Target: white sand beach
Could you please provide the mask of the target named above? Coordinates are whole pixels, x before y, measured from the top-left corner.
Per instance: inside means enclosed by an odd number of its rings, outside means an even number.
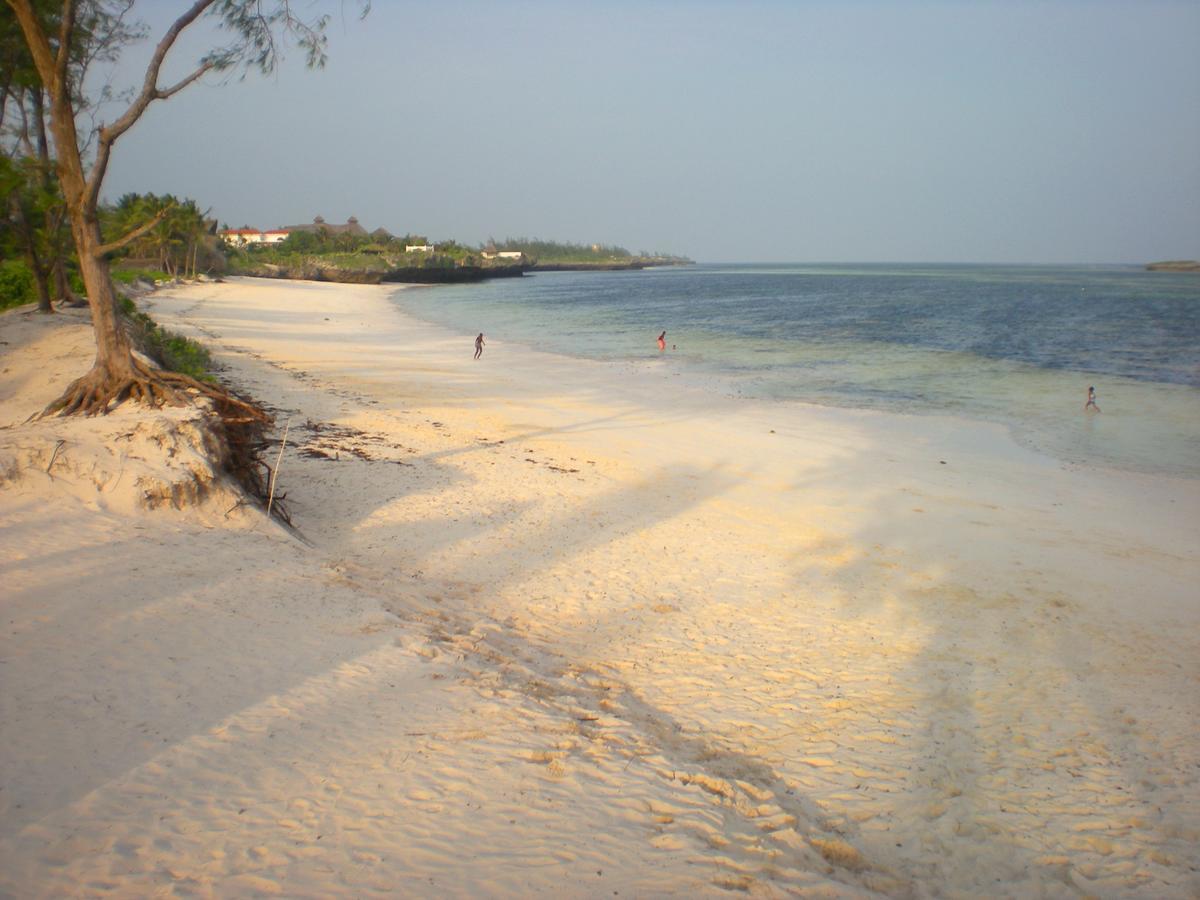
[[[289,433],[278,482],[299,534],[268,521],[207,468],[191,411],[120,409],[102,418],[25,421],[89,367],[94,352],[85,316],[12,311],[0,317],[0,896],[713,896],[735,889],[760,896],[1198,897],[1200,877],[1200,483],[1068,466],[1017,446],[1002,428],[950,418],[922,418],[723,398],[674,377],[652,357],[640,365],[590,363],[516,345],[495,333],[476,363],[472,339],[404,316],[384,287],[235,279],[162,290],[141,302],[162,325],[204,341],[232,383],[270,406]]]

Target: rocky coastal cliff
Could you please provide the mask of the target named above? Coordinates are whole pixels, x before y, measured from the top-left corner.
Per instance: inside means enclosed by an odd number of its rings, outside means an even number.
[[[310,262],[289,266],[266,263],[242,269],[234,274],[278,279],[360,284],[403,283],[435,284],[476,282],[491,278],[520,277],[529,267],[520,265],[485,266],[403,267],[373,270],[359,269]]]

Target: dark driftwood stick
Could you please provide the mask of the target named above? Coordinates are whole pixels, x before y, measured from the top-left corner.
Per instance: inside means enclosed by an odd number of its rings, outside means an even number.
[[[53,481],[53,476],[49,474],[54,463],[61,448],[66,442],[64,439],[58,439],[50,460],[45,471],[51,478]]]

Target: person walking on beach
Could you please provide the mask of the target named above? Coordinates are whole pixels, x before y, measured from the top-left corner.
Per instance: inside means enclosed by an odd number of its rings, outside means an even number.
[[[660,352],[665,351],[666,344],[665,339],[666,331],[664,330],[659,336],[657,340],[658,346]]]
[[[478,360],[481,356],[485,342],[483,333],[479,333],[475,341],[475,348],[474,359]]]
[[[1096,394],[1094,386],[1089,386],[1088,391],[1087,400],[1085,404],[1084,411],[1091,409],[1093,409],[1097,412],[1101,412],[1096,402]]]

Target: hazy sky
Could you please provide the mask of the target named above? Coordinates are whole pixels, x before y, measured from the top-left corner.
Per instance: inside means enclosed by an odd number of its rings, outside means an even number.
[[[413,3],[379,0],[361,22],[353,0],[311,4],[332,13],[328,67],[312,73],[295,52],[275,76],[203,82],[152,110],[117,146],[104,193],[110,200],[127,191],[169,192],[194,198],[223,222],[267,227],[354,215],[366,226],[476,243],[491,237],[532,236],[682,253],[701,261],[877,261],[1138,262],[1200,255],[1200,1],[978,2],[463,2]],[[180,47],[171,72],[183,72],[210,35],[201,31]],[[143,2],[157,31],[182,2]],[[116,78],[130,81],[146,52],[130,53]]]

